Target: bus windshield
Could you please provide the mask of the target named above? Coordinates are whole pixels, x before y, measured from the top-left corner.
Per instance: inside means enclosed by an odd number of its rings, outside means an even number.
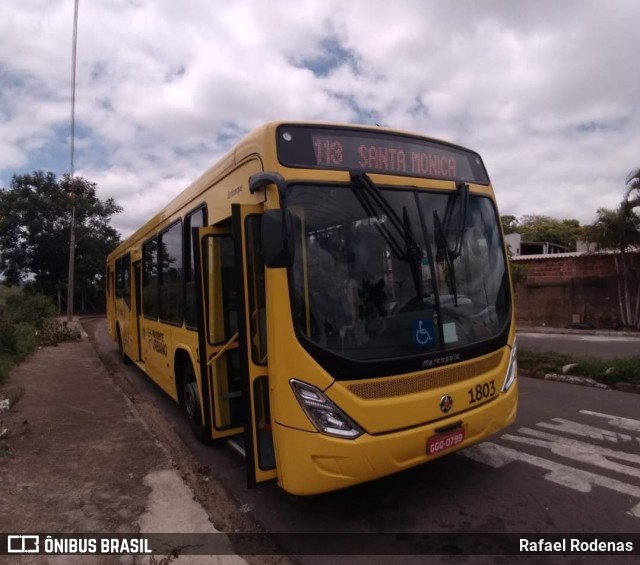
[[[295,220],[296,256],[292,273],[292,306],[298,335],[315,349],[355,361],[376,360],[440,354],[494,339],[502,333],[510,318],[510,300],[507,270],[495,207],[489,198],[464,192],[434,192],[374,186],[367,188],[355,181],[350,185],[291,185],[287,191],[287,202]],[[378,191],[378,195],[366,194],[368,190]]]

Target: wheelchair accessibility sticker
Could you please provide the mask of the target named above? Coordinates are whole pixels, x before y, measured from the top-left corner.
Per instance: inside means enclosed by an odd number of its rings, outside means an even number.
[[[429,319],[420,319],[416,320],[413,320],[413,332],[415,344],[420,347],[428,347],[434,345],[436,341],[433,320]]]

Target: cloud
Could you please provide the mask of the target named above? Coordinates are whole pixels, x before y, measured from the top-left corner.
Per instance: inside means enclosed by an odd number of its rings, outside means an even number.
[[[220,157],[247,131],[271,119],[301,119],[377,123],[447,139],[477,150],[484,158],[504,215],[542,214],[591,222],[599,206],[614,207],[623,195],[625,173],[640,162],[640,82],[635,61],[640,45],[637,29],[640,5],[629,0],[608,4],[591,0],[520,2],[493,0],[480,3],[465,2],[300,0],[271,3],[250,0],[227,3],[159,0],[106,0],[94,3],[81,0],[78,37],[76,166],[79,173],[98,183],[101,197],[113,196],[125,209],[113,223],[127,235]],[[68,171],[70,62],[73,3],[54,0],[24,0],[6,9],[0,24],[0,178],[6,186],[12,174],[44,167],[60,174]]]

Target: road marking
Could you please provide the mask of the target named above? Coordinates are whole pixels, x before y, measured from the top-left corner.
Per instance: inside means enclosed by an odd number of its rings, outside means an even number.
[[[614,336],[578,336],[578,341],[591,342],[609,342],[630,343],[634,343],[638,342],[638,338],[634,337]],[[571,339],[569,338],[563,338],[566,339]]]
[[[609,415],[591,411],[581,410],[580,413],[584,414],[598,417],[603,418],[608,420],[608,424],[614,427],[636,432],[640,432],[640,421],[627,418],[620,417],[612,415]]]
[[[636,477],[640,477],[640,456],[595,445],[527,428],[520,428],[518,432],[533,437],[523,437],[505,434],[500,437],[506,440],[548,449],[556,455],[578,461],[591,464],[599,467]],[[637,464],[639,467],[634,467],[612,462],[607,457]]]
[[[540,427],[570,434],[613,443],[628,443],[633,442],[634,438],[630,435],[591,426],[559,418],[552,418],[553,423],[542,422],[535,424]],[[634,439],[640,444],[640,436]]]
[[[539,422],[535,426],[546,431],[524,427],[517,430],[517,435],[513,433],[503,434],[500,439],[524,446],[547,449],[550,453],[575,462],[626,476],[633,480],[640,478],[640,454],[591,443],[585,440],[603,441],[618,446],[624,445],[631,449],[640,443],[640,437],[612,430],[600,428],[560,418],[554,418],[549,422]],[[543,478],[549,481],[583,493],[590,493],[593,486],[603,487],[635,499],[640,500],[640,487],[620,480],[551,460],[491,442],[485,442],[464,450],[460,454],[478,462],[486,464],[494,468],[500,468],[514,461],[520,461],[549,471]],[[581,409],[580,414],[604,420],[611,427],[632,432],[640,432],[640,421]],[[630,515],[640,519],[640,501],[626,511]],[[579,437],[580,439],[558,434],[566,434]]]
[[[590,493],[593,486],[603,487],[628,496],[640,500],[640,488],[620,481],[589,472],[525,453],[490,442],[485,442],[465,449],[461,454],[475,461],[486,464],[494,468],[499,468],[514,461],[521,461],[551,471],[543,478],[555,483],[583,493]],[[626,513],[640,519],[640,501]]]

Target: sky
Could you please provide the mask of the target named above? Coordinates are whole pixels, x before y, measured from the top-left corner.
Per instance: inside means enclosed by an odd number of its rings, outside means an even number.
[[[79,0],[76,87],[75,173],[97,184],[100,198],[114,197],[124,210],[113,218],[113,226],[126,237],[220,158],[246,133],[264,122],[282,119],[378,124],[447,140],[480,152],[495,189],[501,215],[545,215],[592,223],[600,206],[613,208],[622,200],[627,172],[640,165],[640,3],[635,0],[482,0],[279,0]],[[61,175],[70,171],[71,64],[74,0],[0,0],[0,187],[9,187],[13,175],[43,170]]]

